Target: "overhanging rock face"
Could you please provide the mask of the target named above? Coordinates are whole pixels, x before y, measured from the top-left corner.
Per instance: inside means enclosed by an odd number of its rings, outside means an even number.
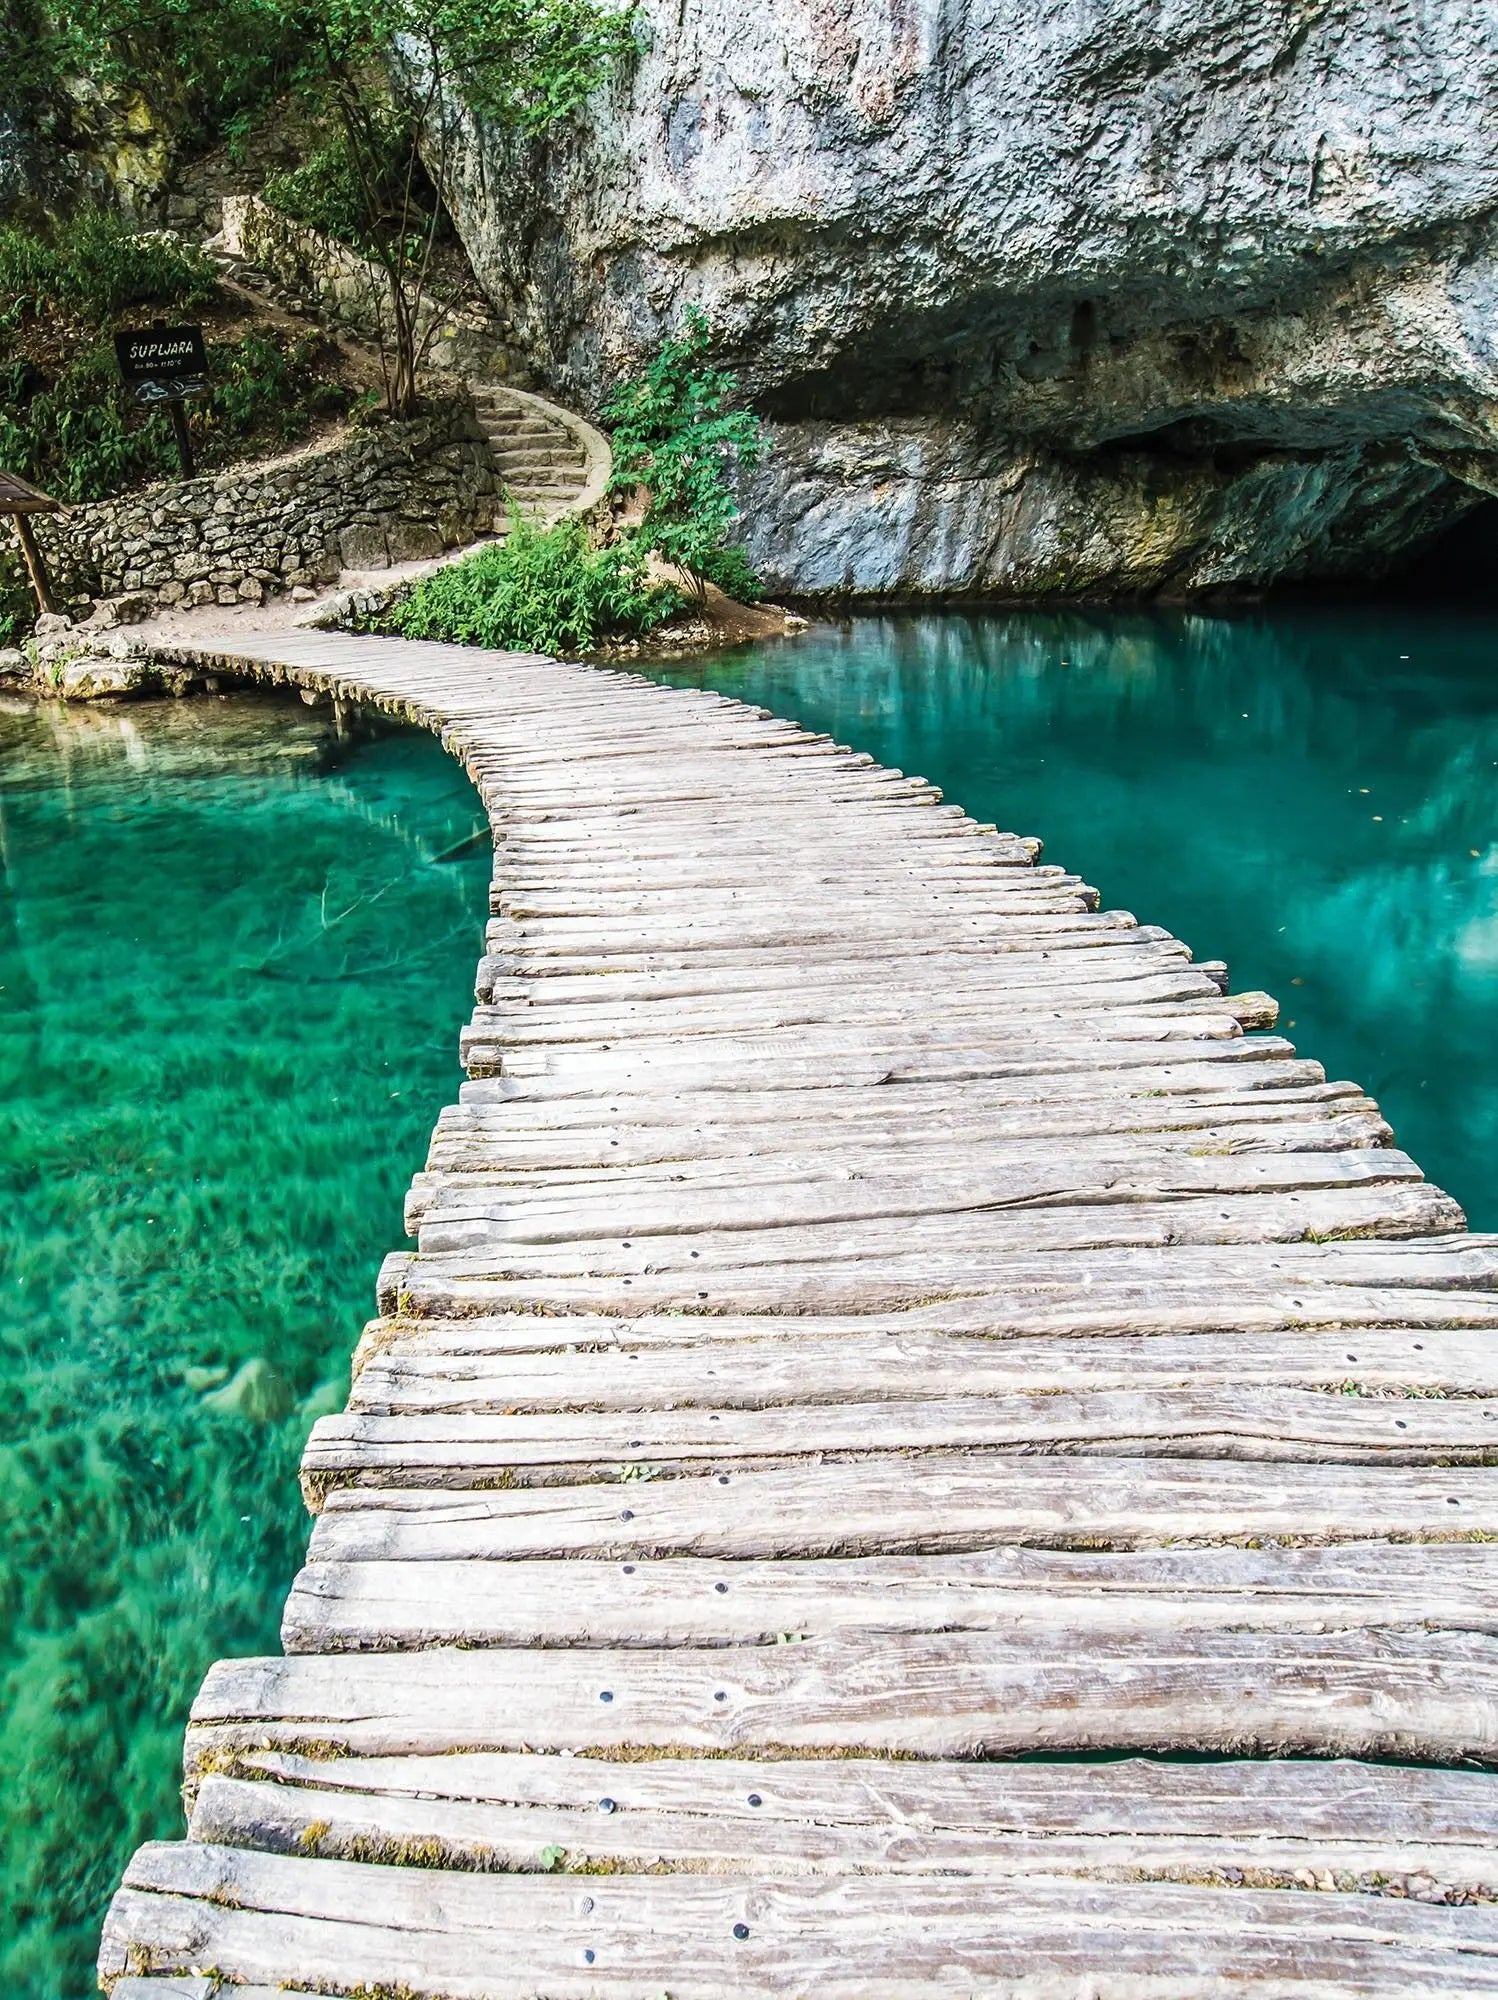
[[[778,586],[857,591],[1187,589],[1378,568],[1418,545],[1478,497],[1466,475],[1498,442],[1498,14],[1478,0],[1435,0],[1418,11],[1386,0],[1206,0],[1154,6],[931,0],[643,1],[640,62],[557,141],[522,158],[472,127],[458,197],[459,222],[480,274],[555,384],[587,401],[650,348],[687,300],[699,301],[777,432],[774,459],[746,490],[753,550]]]

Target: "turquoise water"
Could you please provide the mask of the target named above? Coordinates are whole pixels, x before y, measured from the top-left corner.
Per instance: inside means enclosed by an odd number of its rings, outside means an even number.
[[[181,1723],[202,1671],[215,1655],[274,1649],[280,1604],[306,1539],[294,1469],[311,1416],[344,1400],[348,1359],[436,1111],[457,1086],[456,1042],[481,933],[489,859],[482,847],[439,860],[479,823],[477,800],[459,770],[422,734],[352,726],[284,700],[235,696],[202,702],[0,710],[0,1371],[0,1990],[32,2000],[86,1995],[99,1916],[126,1854],[141,1839],[176,1834]],[[651,671],[745,695],[933,779],[976,814],[1032,834],[1121,905],[1231,964],[1237,985],[1276,991],[1297,1044],[1378,1094],[1407,1148],[1487,1226],[1498,1225],[1498,619],[1398,609],[1237,616],[1025,612],[979,619],[869,620],[687,667]]]
[[[1252,615],[1039,611],[970,618],[866,619],[708,661],[648,671],[679,684],[705,683],[762,703],[934,782],[978,817],[1045,838],[1048,857],[1098,885],[1105,903],[1172,929],[1201,957],[1227,959],[1236,989],[1266,988],[1281,1001],[1281,1024],[1302,1050],[1377,1095],[1402,1145],[1467,1207],[1473,1226],[1498,1227],[1498,617],[1401,606],[1274,610]]]
[[[330,711],[243,696],[86,709],[0,708],[0,1404],[0,1991],[33,2000],[87,1995],[102,1910],[128,1852],[142,1839],[178,1835],[181,1730],[194,1687],[214,1656],[276,1649],[278,1612],[307,1536],[295,1468],[311,1416],[344,1402],[349,1351],[370,1311],[378,1259],[401,1242],[401,1200],[437,1112],[459,1083],[456,1048],[481,939],[488,869],[484,848],[436,861],[481,819],[461,770],[423,733],[336,728]]]

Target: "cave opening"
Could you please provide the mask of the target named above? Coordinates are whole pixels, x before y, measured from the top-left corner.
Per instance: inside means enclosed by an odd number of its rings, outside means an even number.
[[[1498,499],[1486,498],[1422,548],[1387,578],[1386,591],[1405,600],[1435,605],[1456,603],[1465,605],[1498,606]]]

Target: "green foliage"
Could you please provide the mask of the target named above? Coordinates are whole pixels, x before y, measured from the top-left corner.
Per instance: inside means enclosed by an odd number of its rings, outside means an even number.
[[[302,83],[316,94],[337,95],[352,86],[367,93],[386,72],[392,50],[397,50],[407,83],[423,90],[432,81],[459,89],[466,104],[499,124],[536,135],[577,110],[615,65],[636,47],[632,11],[587,0],[284,0],[289,14],[303,24]]]
[[[110,335],[118,317],[149,308],[174,315],[197,310],[215,295],[215,273],[205,256],[168,236],[136,234],[113,213],[88,212],[61,223],[48,236],[17,226],[0,228],[0,464],[69,503],[105,498],[150,478],[169,475],[177,464],[169,423],[160,412],[135,409],[122,393]],[[348,406],[349,394],[324,378],[322,341],[261,332],[209,348],[211,393],[190,408],[190,420],[205,468],[250,444],[280,445],[305,435],[314,417]]]
[[[280,329],[261,329],[229,344],[209,346],[211,388],[209,397],[195,408],[205,466],[240,453],[247,442],[267,447],[295,443],[306,436],[316,418],[346,413],[356,401],[349,390],[325,374],[329,345],[319,334],[293,336]]]
[[[266,203],[290,220],[357,248],[362,247],[366,226],[356,168],[345,139],[341,137],[316,152],[299,168],[269,176],[261,191]]]
[[[60,330],[74,336],[79,329],[105,331],[116,316],[136,306],[158,304],[184,309],[203,304],[212,297],[217,281],[213,266],[202,251],[164,233],[138,233],[111,211],[90,210],[57,222],[48,236],[19,225],[0,226],[0,352],[7,337],[27,323],[48,320],[64,323]]]
[[[706,315],[696,306],[688,307],[681,331],[665,340],[642,376],[620,387],[602,413],[611,426],[614,461],[610,491],[627,493],[639,485],[647,488],[648,506],[640,531],[647,545],[691,577],[699,592],[708,580],[737,598],[751,599],[759,594],[759,585],[743,553],[728,540],[737,515],[727,478],[734,465],[752,467],[764,451],[760,421],[751,411],[735,407],[737,377],[707,362],[712,337]]]
[[[283,7],[300,49],[294,80],[305,103],[338,130],[338,141],[301,170],[273,183],[272,199],[285,213],[350,242],[382,268],[389,296],[381,330],[388,406],[402,417],[414,411],[425,338],[422,314],[459,125],[470,108],[498,129],[535,135],[576,110],[635,42],[631,14],[595,0],[259,0],[265,7]]]
[[[301,57],[296,8],[279,0],[107,0],[66,0],[52,9],[37,9],[42,31],[31,45],[31,71],[39,84],[44,78],[55,89],[67,78],[82,75],[107,92],[121,94],[144,89],[148,96],[177,105],[199,138],[242,131],[262,108],[286,88]]]
[[[388,614],[383,628],[405,637],[555,654],[590,650],[608,637],[643,634],[657,628],[682,608],[677,592],[649,580],[646,550],[638,537],[628,536],[600,548],[593,545],[580,521],[564,520],[547,527],[534,525],[512,510],[509,538],[425,578]]]

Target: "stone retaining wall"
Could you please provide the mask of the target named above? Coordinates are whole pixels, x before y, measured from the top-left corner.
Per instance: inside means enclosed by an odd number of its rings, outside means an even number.
[[[436,556],[491,528],[498,491],[491,449],[466,395],[450,397],[409,423],[382,423],[281,460],[172,484],[38,519],[36,529],[61,596],[71,599],[142,593],[157,605],[257,602],[283,591],[333,582],[343,569],[367,569]]]

